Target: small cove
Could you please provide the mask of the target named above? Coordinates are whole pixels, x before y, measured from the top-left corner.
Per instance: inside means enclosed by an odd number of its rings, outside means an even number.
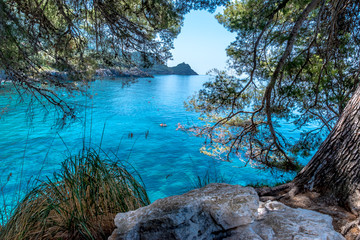
[[[210,76],[187,76],[166,75],[153,78],[143,78],[125,87],[120,79],[113,79],[105,78],[91,83],[92,99],[79,96],[70,100],[89,107],[79,112],[77,121],[62,129],[54,128],[54,120],[51,114],[44,120],[44,114],[35,108],[33,118],[29,121],[28,104],[24,103],[16,104],[12,101],[8,107],[8,112],[2,115],[0,121],[0,133],[1,185],[7,184],[1,191],[9,205],[21,185],[25,185],[29,179],[44,178],[60,168],[60,164],[70,152],[75,154],[82,150],[84,134],[86,138],[86,144],[98,149],[100,143],[103,150],[110,155],[115,152],[119,159],[125,161],[133,166],[140,175],[145,185],[151,201],[176,194],[181,194],[191,189],[192,181],[198,176],[203,176],[208,172],[213,175],[222,176],[231,183],[245,185],[258,182],[271,183],[285,180],[278,174],[273,175],[268,171],[262,171],[247,167],[243,168],[241,163],[238,159],[230,163],[217,161],[200,153],[199,150],[204,140],[176,130],[178,123],[186,124],[198,121],[198,114],[191,112],[187,112],[184,107],[184,102],[197,91],[201,89],[203,83],[209,80]],[[0,105],[2,109],[8,104],[8,97],[3,93],[0,97]],[[160,123],[166,123],[168,127],[161,127]],[[288,134],[297,134],[288,130]],[[285,173],[285,177],[292,177]]]

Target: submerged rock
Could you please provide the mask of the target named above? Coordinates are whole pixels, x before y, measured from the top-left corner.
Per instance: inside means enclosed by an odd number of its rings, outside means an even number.
[[[205,187],[191,191],[182,195],[174,196],[158,200],[148,206],[133,211],[117,214],[115,220],[116,227],[109,240],[128,239],[239,239],[324,239],[339,240],[344,238],[332,228],[332,217],[309,210],[291,208],[275,201],[270,201],[265,203],[259,202],[258,196],[253,188],[236,185],[220,184],[210,184]]]

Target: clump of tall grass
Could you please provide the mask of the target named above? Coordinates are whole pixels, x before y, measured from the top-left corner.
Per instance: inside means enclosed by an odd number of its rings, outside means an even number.
[[[0,230],[0,239],[81,239],[105,239],[110,235],[114,228],[114,218],[117,212],[123,212],[135,209],[150,203],[149,199],[143,186],[123,167],[115,163],[111,163],[107,156],[104,160],[96,150],[88,150],[75,156],[70,157],[63,162],[61,170],[54,174],[53,178],[42,182],[25,196],[23,200],[17,206],[9,220]]]

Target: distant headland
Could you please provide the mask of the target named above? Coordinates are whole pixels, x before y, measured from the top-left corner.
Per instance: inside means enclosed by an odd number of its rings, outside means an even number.
[[[163,64],[156,64],[154,65],[150,68],[139,68],[135,67],[127,69],[112,68],[108,68],[100,69],[96,70],[96,75],[98,76],[125,77],[153,77],[153,75],[198,75],[190,66],[190,65],[185,63],[181,63],[176,66],[172,67],[169,67]]]
[[[184,63],[177,64],[179,65],[173,67],[169,67],[165,65],[161,64],[156,64],[152,67],[148,69],[140,69],[143,71],[151,75],[198,75],[190,66],[190,65],[183,62]]]
[[[149,77],[153,77],[153,75],[198,75],[190,66],[190,65],[183,62],[183,63],[177,65],[173,67],[169,67],[163,64],[156,64],[149,68],[141,68],[135,67],[122,69],[117,67],[111,68],[101,68],[97,69],[95,75],[105,77],[134,77],[138,78]],[[50,74],[50,75],[63,77],[65,80],[67,77],[67,72],[62,72],[54,70],[49,70],[43,73]],[[0,80],[6,80],[6,75],[4,71],[0,70]]]

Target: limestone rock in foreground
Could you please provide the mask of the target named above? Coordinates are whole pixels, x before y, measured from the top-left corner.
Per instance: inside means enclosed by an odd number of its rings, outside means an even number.
[[[191,191],[182,195],[168,197],[163,199],[159,199],[150,205],[133,211],[117,214],[115,220],[115,224],[117,228],[109,239],[129,239],[133,240],[138,239],[208,239],[225,236],[227,230],[243,225],[249,224],[256,218],[259,202],[257,194],[253,188],[229,185],[227,184],[211,184],[203,188]]]
[[[277,201],[269,201],[265,203],[261,202],[258,211],[259,214],[257,220],[246,226],[240,226],[229,233],[227,240],[243,239],[260,240],[345,240],[345,238],[339,233],[334,230],[332,224],[332,219],[330,216],[313,211],[299,208],[297,209],[291,208]]]
[[[333,230],[331,217],[326,215],[308,210],[290,208],[278,202],[259,203],[258,196],[253,188],[224,184],[211,184],[203,188],[194,190],[187,193],[158,200],[148,206],[133,211],[117,214],[115,221],[116,228],[108,240],[129,239],[133,240],[140,239],[185,239],[231,239],[268,240],[303,239],[336,240],[344,239],[341,235]]]

